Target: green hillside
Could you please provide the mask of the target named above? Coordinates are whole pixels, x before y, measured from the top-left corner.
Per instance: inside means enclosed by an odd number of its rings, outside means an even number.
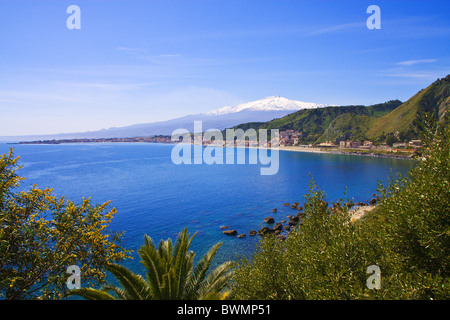
[[[297,130],[302,133],[301,143],[313,143],[325,140],[344,140],[350,138],[362,137],[367,130],[373,120],[387,114],[401,105],[402,101],[394,100],[385,103],[369,106],[338,106],[313,109],[306,109],[298,111],[281,118],[272,120],[268,122],[252,123],[246,123],[234,127],[234,129],[240,128],[246,130],[250,128],[259,129],[279,129],[280,131],[289,130]]]
[[[246,130],[250,128],[261,129],[297,130],[302,133],[300,144],[313,143],[319,143],[325,141],[332,141],[336,143],[345,140],[371,140],[375,142],[384,142],[390,136],[395,136],[396,141],[405,141],[416,138],[419,134],[416,125],[416,120],[419,115],[425,112],[431,112],[440,120],[444,119],[444,114],[448,111],[450,103],[450,75],[442,79],[439,79],[425,89],[420,91],[404,103],[398,100],[394,100],[379,104],[368,106],[340,106],[301,110],[288,115],[282,118],[272,120],[268,122],[246,123],[235,126],[234,129],[240,128]]]
[[[396,109],[374,122],[370,129],[366,132],[368,136],[374,139],[379,139],[387,134],[398,132],[406,138],[412,138],[418,135],[418,131],[415,125],[415,121],[419,115],[425,112],[431,112],[440,120],[444,119],[444,114],[448,111],[450,104],[450,74],[446,78],[439,79],[425,89],[422,90]]]

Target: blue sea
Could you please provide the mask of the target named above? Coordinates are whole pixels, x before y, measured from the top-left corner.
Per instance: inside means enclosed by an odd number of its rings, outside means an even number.
[[[377,180],[386,184],[391,173],[406,173],[413,165],[413,161],[387,158],[377,158],[342,155],[279,151],[279,172],[275,175],[260,175],[261,164],[193,164],[175,165],[171,159],[172,144],[128,143],[106,143],[102,144],[18,145],[0,144],[0,154],[7,153],[13,146],[15,155],[20,156],[20,163],[23,167],[18,173],[26,178],[20,189],[28,189],[35,183],[40,188],[52,187],[55,195],[80,203],[83,197],[90,197],[95,204],[109,201],[118,211],[111,225],[112,230],[125,231],[123,246],[134,251],[133,258],[124,263],[136,272],[143,272],[136,250],[142,245],[144,234],[148,235],[157,243],[162,239],[175,238],[180,230],[187,226],[190,233],[198,232],[190,248],[202,256],[213,244],[220,241],[224,243],[216,256],[216,263],[243,257],[250,257],[258,240],[258,236],[248,236],[249,229],[257,230],[265,225],[263,219],[268,216],[273,216],[276,222],[287,220],[286,216],[297,212],[289,207],[284,207],[283,203],[303,202],[303,196],[307,191],[311,175],[326,194],[329,201],[336,201],[345,195],[356,202],[370,200],[377,189]],[[244,238],[222,235],[221,225],[248,235]],[[275,208],[279,210],[275,213],[271,212]]]

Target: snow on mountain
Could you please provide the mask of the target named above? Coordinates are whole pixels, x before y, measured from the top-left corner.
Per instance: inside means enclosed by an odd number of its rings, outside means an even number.
[[[327,105],[295,101],[280,97],[273,96],[267,98],[234,106],[230,107],[224,107],[210,112],[198,114],[193,114],[164,121],[137,124],[123,127],[118,127],[87,132],[69,133],[63,133],[50,135],[34,136],[10,137],[0,137],[0,141],[24,141],[62,139],[99,138],[121,138],[160,135],[170,135],[174,130],[182,128],[194,133],[194,121],[202,121],[203,126],[202,130],[213,129],[223,130],[243,123],[252,122],[264,122],[283,117],[290,113],[303,109],[323,107]]]
[[[205,113],[207,115],[222,115],[244,111],[297,111],[302,109],[306,109],[323,107],[328,105],[314,103],[291,100],[281,97],[277,96],[272,96],[263,99],[233,106],[227,106]]]

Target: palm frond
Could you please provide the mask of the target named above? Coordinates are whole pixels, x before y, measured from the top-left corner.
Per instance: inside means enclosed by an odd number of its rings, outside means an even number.
[[[187,228],[184,228],[180,233],[177,238],[174,251],[174,260],[173,267],[175,271],[175,280],[176,284],[174,289],[177,296],[181,297],[185,294],[183,294],[187,278],[188,278],[191,271],[192,270],[187,267],[192,265],[187,263],[194,259],[195,253],[188,251],[191,243],[193,239],[197,233],[196,233],[191,237],[187,232]]]
[[[75,295],[80,296],[88,300],[115,300],[117,299],[113,296],[102,290],[95,289],[91,288],[82,288],[80,289],[75,289],[68,292],[69,297],[70,296],[74,296]]]
[[[152,298],[152,294],[148,285],[146,281],[139,275],[135,274],[127,268],[123,266],[116,264],[109,264],[108,269],[120,283],[123,286],[128,297],[133,300],[147,300]]]
[[[188,280],[190,280],[188,284],[189,292],[187,296],[193,298],[194,293],[197,292],[205,278],[207,273],[216,254],[223,243],[219,242],[211,247],[208,251],[197,264],[193,273],[193,276]]]
[[[123,300],[131,300],[131,298],[129,297],[124,289],[117,287],[111,284],[106,284],[100,289],[105,292],[112,291],[117,295],[118,299]]]
[[[163,281],[163,276],[166,272],[166,267],[163,262],[162,262],[150,237],[145,236],[145,242],[138,251],[139,255],[142,259],[141,262],[147,270],[147,279],[151,292],[155,299],[162,299],[163,295],[162,291],[164,286]]]
[[[203,299],[211,293],[217,292],[218,293],[222,291],[227,285],[233,277],[233,273],[232,269],[235,263],[229,262],[225,262],[209,273],[205,280],[201,284],[197,292],[197,299]]]
[[[222,292],[231,279],[233,274],[231,270],[233,263],[229,262],[223,263],[214,270],[208,273],[214,258],[222,243],[217,243],[211,247],[194,268],[195,253],[189,250],[191,243],[197,233],[191,236],[185,227],[179,234],[174,246],[170,238],[166,241],[161,240],[157,249],[151,238],[145,235],[143,244],[138,251],[142,263],[146,269],[147,279],[135,274],[127,268],[117,264],[110,264],[108,268],[123,288],[107,284],[102,290],[88,289],[71,290],[70,295],[79,295],[87,299],[96,300],[117,299],[107,291],[112,291],[118,299],[127,300],[146,300],[150,299],[161,300],[175,299],[177,300],[212,299],[216,300],[222,298]]]

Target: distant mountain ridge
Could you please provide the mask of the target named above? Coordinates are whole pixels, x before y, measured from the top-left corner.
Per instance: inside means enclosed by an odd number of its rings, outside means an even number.
[[[222,108],[205,113],[207,115],[220,115],[233,113],[245,111],[297,111],[303,109],[308,109],[313,108],[324,107],[328,105],[306,102],[290,100],[279,96],[271,96],[264,99],[259,100],[237,105],[232,107],[227,106]]]
[[[264,122],[277,118],[281,118],[292,112],[307,108],[317,108],[324,107],[324,104],[320,104],[290,100],[282,97],[274,96],[230,107],[225,107],[205,113],[189,115],[165,121],[137,124],[129,126],[120,127],[116,127],[94,131],[74,133],[65,133],[46,135],[41,135],[6,137],[0,137],[0,141],[23,141],[73,139],[106,138],[127,138],[160,135],[171,135],[174,130],[182,128],[194,133],[194,121],[202,121],[203,127],[203,131],[209,129],[216,129],[220,130],[249,121]]]

